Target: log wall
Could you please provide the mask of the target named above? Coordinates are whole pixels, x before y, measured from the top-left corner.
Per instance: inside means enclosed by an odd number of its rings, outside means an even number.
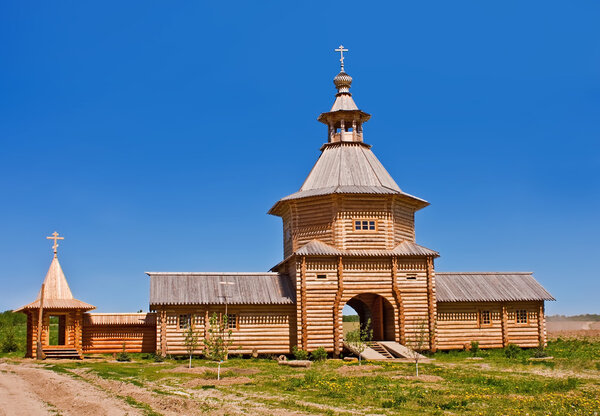
[[[525,347],[537,347],[540,341],[540,332],[538,322],[539,311],[543,302],[508,302],[504,303],[496,302],[438,302],[437,307],[438,312],[437,327],[437,344],[439,349],[462,349],[473,341],[478,341],[481,348],[501,348],[510,343]],[[527,323],[516,323],[516,310],[526,310],[528,317]],[[488,326],[480,322],[481,311],[490,311],[491,322]]]
[[[157,350],[156,345],[156,326],[155,319],[151,319],[148,323],[108,323],[95,324],[91,320],[84,317],[83,324],[83,353],[117,353],[123,351],[123,345],[125,345],[125,351],[131,353],[153,353]],[[116,319],[121,315],[115,314]]]
[[[415,241],[414,216],[415,208],[398,196],[364,195],[356,196],[342,195],[327,195],[323,196],[290,201],[280,213],[283,221],[284,245],[284,258],[289,257],[296,250],[314,239],[336,247],[342,250],[363,249],[392,249],[403,240]],[[377,224],[377,230],[354,230],[354,220],[375,220]]]
[[[290,354],[292,346],[296,344],[296,310],[295,305],[228,305],[227,314],[237,316],[237,327],[232,330],[232,345],[229,350],[230,354]],[[203,351],[203,340],[208,334],[207,320],[214,313],[221,315],[225,313],[225,305],[211,305],[207,306],[167,306],[157,309],[156,341],[155,348],[160,351],[164,342],[164,354],[186,354],[184,342],[186,329],[179,328],[179,316],[185,314],[192,314],[192,325],[199,335],[199,345],[195,353],[200,355]],[[162,336],[161,331],[163,320],[164,315],[164,341],[160,341]]]

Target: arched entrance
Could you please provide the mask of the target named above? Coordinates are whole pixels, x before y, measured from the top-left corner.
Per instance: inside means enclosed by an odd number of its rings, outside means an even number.
[[[383,296],[372,293],[366,293],[355,296],[345,303],[356,311],[358,315],[361,328],[364,329],[368,322],[371,324],[373,340],[378,341],[395,341],[395,332],[394,309],[391,303]]]

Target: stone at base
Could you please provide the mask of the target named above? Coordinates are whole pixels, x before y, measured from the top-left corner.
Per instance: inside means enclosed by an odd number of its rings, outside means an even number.
[[[344,359],[342,360],[350,362],[354,362],[358,361],[358,358],[354,357],[344,357]]]

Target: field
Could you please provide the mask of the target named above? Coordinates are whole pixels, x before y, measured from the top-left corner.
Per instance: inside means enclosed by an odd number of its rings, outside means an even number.
[[[503,350],[480,351],[475,358],[470,351],[441,352],[431,355],[431,362],[419,364],[420,376],[415,378],[415,364],[411,362],[350,362],[334,360],[312,363],[312,368],[292,368],[280,365],[273,359],[232,358],[222,365],[222,380],[216,380],[216,363],[195,358],[189,370],[185,358],[157,362],[151,354],[132,355],[133,362],[116,362],[112,356],[100,356],[78,361],[36,361],[22,358],[22,351],[0,354],[0,414],[97,415],[243,415],[500,415],[598,415],[600,407],[600,337],[575,338],[556,338],[550,341],[545,353],[555,358],[548,360],[532,360],[535,350],[519,350],[510,359]]]

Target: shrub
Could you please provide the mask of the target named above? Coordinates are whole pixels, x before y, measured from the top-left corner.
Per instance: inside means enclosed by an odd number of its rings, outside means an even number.
[[[131,357],[130,356],[126,351],[126,347],[125,343],[123,343],[122,350],[116,357],[116,360],[120,362],[127,362],[131,361]]]
[[[157,363],[161,363],[165,361],[165,357],[164,357],[158,352],[154,354],[153,355],[153,361]]]
[[[545,351],[545,349],[543,343],[540,342],[538,346],[535,350],[534,353],[534,357],[537,358],[544,358],[548,356]]]
[[[313,351],[311,355],[312,360],[315,361],[322,361],[327,359],[327,354],[326,350],[323,347],[319,347],[319,348]]]
[[[508,343],[504,349],[504,353],[507,358],[512,359],[516,358],[519,354],[521,351],[520,347],[514,344],[513,344]]]
[[[295,346],[294,346],[292,351],[294,356],[296,360],[307,360],[308,358],[308,352],[304,350],[300,349],[299,349]]]
[[[477,355],[479,351],[479,342],[477,341],[471,341],[470,344],[470,348],[471,352],[474,357],[477,356]]]
[[[15,328],[11,326],[7,326],[3,332],[1,346],[1,350],[3,353],[16,352],[19,348],[14,329]]]

